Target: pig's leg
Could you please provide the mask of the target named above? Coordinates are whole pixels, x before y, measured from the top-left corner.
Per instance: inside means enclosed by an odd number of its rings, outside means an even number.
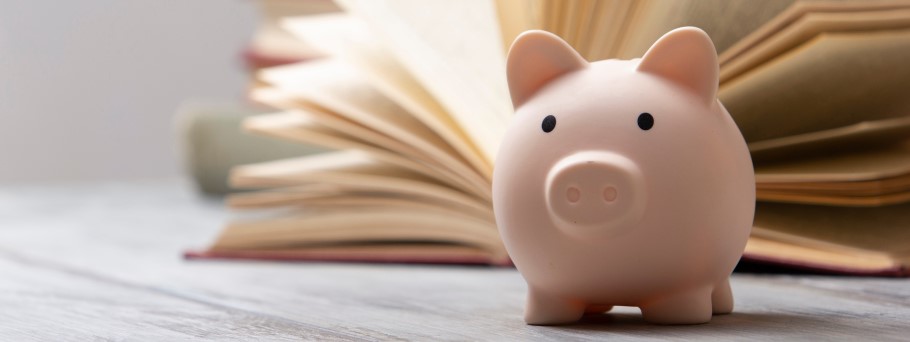
[[[536,325],[552,325],[569,323],[574,322],[580,319],[584,313],[585,307],[584,303],[550,295],[529,288],[528,300],[525,315],[525,320],[527,324]]]
[[[585,309],[585,314],[601,314],[609,311],[612,310],[613,306],[611,305],[607,305],[598,304],[594,305],[588,305]]]
[[[667,296],[653,301],[640,307],[645,320],[652,323],[663,324],[698,324],[710,321],[712,314],[712,297],[713,283],[712,286],[706,286]]]
[[[712,293],[712,304],[713,314],[718,315],[731,313],[733,309],[733,300],[732,291],[729,282],[729,278],[724,278],[722,281],[716,284]]]

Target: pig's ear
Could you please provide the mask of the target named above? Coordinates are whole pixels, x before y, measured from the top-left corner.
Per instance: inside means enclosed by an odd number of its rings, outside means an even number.
[[[524,32],[517,37],[510,48],[507,61],[507,77],[512,101],[514,108],[518,108],[534,95],[538,90],[551,81],[569,72],[586,67],[588,63],[567,43],[555,35],[545,31],[532,30]]]
[[[668,32],[656,41],[644,55],[638,67],[639,71],[659,76],[686,87],[698,95],[708,103],[715,101],[718,88],[718,82],[719,68],[714,44],[705,32],[695,27],[682,27]]]

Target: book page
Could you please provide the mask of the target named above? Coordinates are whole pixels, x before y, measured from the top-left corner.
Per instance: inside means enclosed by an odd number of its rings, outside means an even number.
[[[538,14],[536,9],[539,5],[540,0],[533,1],[527,0],[496,0],[495,2],[498,21],[503,44],[503,54],[507,53],[514,39],[521,33],[527,30],[542,28],[537,19]]]
[[[440,137],[480,174],[489,180],[492,174],[492,165],[482,155],[478,147],[459,125],[420,83],[411,76],[390,51],[383,46],[364,23],[348,14],[285,18],[281,26],[307,42],[356,67],[376,89],[400,106]]]
[[[349,12],[363,19],[409,71],[439,102],[479,147],[484,157],[491,163],[498,149],[499,142],[511,117],[512,111],[505,74],[505,57],[502,52],[501,36],[498,31],[497,17],[494,4],[490,1],[453,2],[436,0],[385,1],[381,0],[344,0],[339,3]]]
[[[860,149],[868,149],[898,142],[910,138],[910,115],[904,117],[862,122],[846,126],[825,130],[748,143],[753,162],[757,166],[785,160],[800,159],[813,156],[836,153]]]
[[[775,36],[779,32],[808,13],[860,12],[865,11],[874,11],[910,7],[910,1],[904,0],[875,0],[853,1],[829,1],[797,1],[782,11],[775,17],[740,39],[725,50],[719,50],[720,54],[718,59],[722,69],[724,65],[739,57],[739,55],[768,39]]]
[[[756,197],[759,201],[821,205],[834,206],[875,207],[905,203],[910,201],[910,192],[906,191],[891,193],[883,193],[870,195],[836,194],[821,193],[802,191],[798,192],[790,191],[757,190]]]
[[[839,207],[758,202],[753,231],[757,236],[764,230],[788,234],[805,239],[815,240],[821,243],[837,245],[857,249],[886,253],[896,259],[906,259],[910,254],[910,247],[907,243],[910,239],[910,214],[910,204],[904,204],[876,207]],[[790,241],[796,244],[806,244],[799,241]]]
[[[645,6],[643,2],[638,2],[627,0],[602,1],[595,9],[597,12],[594,17],[590,28],[589,39],[591,40],[582,45],[585,52],[584,57],[590,61],[594,61],[611,58],[615,57],[615,52],[624,37],[626,28],[634,18],[634,14],[639,11],[641,7]]]
[[[323,52],[306,43],[298,40],[288,32],[280,27],[279,23],[284,16],[306,16],[324,13],[338,12],[340,10],[332,1],[324,0],[306,1],[284,0],[263,0],[257,2],[262,19],[250,43],[249,51],[258,57],[281,61],[298,61],[304,59],[323,57]]]
[[[906,93],[907,79],[910,79],[910,49],[905,48],[910,42],[910,30],[855,33],[840,33],[824,34],[721,87],[718,97],[732,115],[747,142],[765,140],[846,126],[860,122],[905,116],[910,100]]]
[[[588,0],[583,0],[578,9],[579,13],[577,20],[574,24],[574,40],[570,44],[584,57],[589,60],[588,48],[590,41],[591,32],[595,22],[596,18],[602,18],[599,14],[599,6],[605,6],[606,1]]]
[[[637,58],[642,56],[631,56],[626,52],[632,44],[637,44],[641,36],[647,34],[644,29],[650,25],[652,30],[657,30],[653,17],[664,16],[678,5],[677,3],[659,3],[655,0],[643,0],[639,1],[617,1],[611,10],[610,15],[615,16],[619,13],[626,13],[606,24],[610,32],[601,36],[604,40],[600,42],[592,42],[592,48],[599,59],[606,59],[610,58],[627,59]]]
[[[455,210],[441,202],[434,202],[427,198],[419,197],[404,197],[399,194],[360,191],[354,187],[331,184],[305,184],[307,185],[270,189],[261,191],[232,194],[228,199],[228,204],[231,208],[242,209],[253,209],[260,208],[264,209],[281,207],[332,208],[338,209],[355,210],[361,207],[398,207],[421,208],[429,210]],[[471,216],[494,223],[492,207],[481,208],[471,207],[458,208],[459,213]]]
[[[237,209],[264,209],[296,205],[295,204],[299,201],[329,197],[340,196],[346,193],[353,191],[351,187],[335,184],[324,184],[308,183],[303,185],[264,189],[259,191],[241,192],[235,193],[226,198],[225,202],[230,208]]]
[[[272,179],[277,183],[284,183],[294,178],[307,179],[321,177],[331,178],[335,175],[325,175],[332,173],[338,175],[356,177],[361,175],[383,178],[395,178],[438,185],[443,185],[412,171],[382,162],[365,152],[357,150],[349,150],[347,151],[337,151],[300,157],[239,166],[234,171],[232,177],[241,186],[247,185],[246,181],[254,181],[259,178],[267,181]],[[299,184],[314,183],[320,183],[304,180]],[[333,184],[328,181],[324,184]],[[292,182],[286,185],[294,185]]]
[[[335,184],[346,187],[355,188],[359,191],[373,191],[429,198],[457,207],[470,207],[482,209],[489,207],[489,202],[467,194],[407,169],[384,163],[361,151],[339,151],[310,156],[242,166],[235,168],[231,175],[231,183],[238,187],[254,187],[259,188],[297,186],[313,183]]]
[[[446,184],[460,184],[458,178],[454,178],[450,175],[399,153],[394,153],[366,142],[360,141],[356,138],[330,128],[324,125],[310,113],[303,111],[258,115],[247,119],[243,122],[243,128],[252,133],[315,145],[337,150],[355,150],[364,152],[376,159],[389,164],[416,172],[426,177],[430,177]]]
[[[641,57],[658,38],[673,29],[684,26],[694,26],[703,29],[711,38],[718,52],[722,52],[738,40],[747,35],[785,9],[794,0],[767,0],[763,1],[745,0],[651,0],[638,5],[641,7],[624,33],[622,43],[614,53],[617,58],[628,59]]]
[[[787,234],[782,234],[760,228],[754,226],[753,231],[754,235],[750,237],[746,245],[743,255],[746,259],[766,261],[836,271],[875,273],[897,269],[903,266],[896,260],[887,254],[818,242],[813,240],[807,244],[803,243],[806,239]]]
[[[847,12],[819,13],[808,13],[774,35],[740,54],[734,59],[723,65],[720,72],[720,81],[722,85],[740,75],[784,53],[824,32],[856,32],[883,30],[903,29],[910,28],[910,8],[906,9],[893,9],[881,11]]]
[[[543,10],[542,8],[544,22],[543,29],[547,31],[558,35],[561,28],[562,15],[564,11],[567,1],[561,0],[543,0]]]
[[[905,174],[892,177],[871,180],[842,182],[832,181],[806,182],[791,182],[757,183],[757,189],[760,190],[800,193],[865,196],[870,196],[901,192],[910,192],[910,174]]]
[[[575,44],[576,34],[575,26],[581,16],[582,0],[567,0],[560,3],[563,9],[558,30],[558,35],[571,45]]]
[[[759,166],[755,168],[756,183],[812,182],[850,182],[881,179],[910,174],[910,144],[904,143],[885,148],[830,155],[820,156],[809,159]]]
[[[424,210],[400,207],[369,207],[354,211],[343,210],[335,211],[308,210],[265,219],[239,220],[230,223],[216,242],[212,249],[285,248],[334,244],[346,242],[438,242],[459,243],[501,253],[504,251],[495,225],[453,212]]]
[[[478,173],[449,145],[432,131],[403,109],[380,93],[348,66],[341,62],[332,61],[302,63],[298,65],[271,68],[261,72],[261,78],[273,84],[278,88],[296,97],[325,107],[345,118],[382,133],[422,152],[422,160],[437,164],[465,178],[474,180],[477,187],[488,188],[483,176]]]
[[[336,132],[334,135],[345,138],[349,137],[359,142],[375,146],[416,159],[422,159],[426,156],[411,146],[367,127],[360,123],[347,119],[328,109],[320,107],[316,104],[299,99],[285,90],[271,87],[257,89],[250,92],[250,98],[258,103],[281,109],[289,116],[307,121],[294,123],[291,118],[287,122],[289,126],[304,125],[319,125]]]
[[[381,243],[357,241],[350,241],[319,245],[310,245],[285,248],[278,248],[210,249],[193,257],[262,260],[336,262],[347,262],[425,264],[443,265],[447,264],[460,265],[488,265],[511,266],[511,262],[507,255],[502,252],[490,252],[477,247],[454,243],[426,242],[385,242]]]
[[[377,149],[386,149],[379,154],[386,160],[388,155],[397,155],[392,162],[396,162],[403,158],[421,162],[421,173],[432,172],[432,176],[467,192],[472,193],[482,198],[491,198],[492,194],[489,181],[465,165],[449,158],[434,159],[440,156],[428,155],[426,151],[421,151],[411,145],[382,134],[359,123],[347,119],[331,111],[305,101],[299,100],[275,88],[255,90],[250,96],[256,101],[280,108],[295,108],[285,112],[300,118],[307,118],[306,122],[295,124],[287,120],[288,124],[277,129],[284,134],[293,134],[294,130],[301,131],[303,135],[295,140],[311,140],[319,137],[306,127],[316,125],[332,130],[336,133],[328,141],[338,146],[352,147],[351,143],[337,143],[339,139],[352,139],[356,146],[367,146],[368,152],[375,154]],[[318,141],[314,144],[325,146],[326,142]]]
[[[338,114],[412,146],[433,155],[444,154],[451,157],[457,153],[437,135],[396,104],[371,87],[368,81],[359,75],[356,70],[343,62],[332,60],[321,60],[265,69],[259,73],[259,77],[285,93],[329,109]]]

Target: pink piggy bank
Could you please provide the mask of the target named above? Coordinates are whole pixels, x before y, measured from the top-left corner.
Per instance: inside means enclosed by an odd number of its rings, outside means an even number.
[[[544,31],[526,31],[515,40],[508,55],[507,76],[516,113],[500,147],[493,176],[493,201],[496,220],[508,251],[529,287],[525,319],[528,324],[557,324],[577,321],[584,313],[605,312],[613,306],[639,306],[646,321],[663,324],[691,324],[708,322],[714,314],[731,313],[734,304],[728,278],[744,250],[753,220],[755,205],[754,171],[746,144],[733,120],[716,97],[718,86],[717,53],[709,37],[700,29],[685,26],[663,35],[640,60],[607,60],[589,63],[560,38]]]

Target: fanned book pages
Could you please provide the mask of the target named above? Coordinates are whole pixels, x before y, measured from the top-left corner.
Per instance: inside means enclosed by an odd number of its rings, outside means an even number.
[[[254,38],[244,52],[244,58],[247,65],[253,71],[272,66],[302,61],[322,57],[323,53],[317,50],[312,46],[301,41],[280,26],[280,21],[287,16],[297,16],[336,12],[340,9],[330,0],[310,0],[306,1],[288,0],[258,0],[262,23],[253,34]]]
[[[545,29],[561,36],[589,60],[638,58],[657,37],[678,26],[700,26],[713,37],[721,58],[719,97],[743,132],[755,162],[758,200],[755,223],[743,262],[837,273],[907,275],[910,260],[910,180],[910,98],[907,93],[910,68],[910,1],[885,0],[865,1],[528,0],[427,1],[423,0],[338,0],[339,12],[302,16],[290,12],[277,21],[282,30],[327,57],[258,70],[249,97],[277,110],[245,121],[242,128],[255,134],[330,148],[334,152],[239,167],[232,171],[233,186],[251,191],[231,195],[227,203],[239,213],[207,250],[187,254],[192,257],[383,262],[510,264],[491,212],[491,179],[498,143],[513,113],[505,80],[505,57],[512,39],[526,29]]]

